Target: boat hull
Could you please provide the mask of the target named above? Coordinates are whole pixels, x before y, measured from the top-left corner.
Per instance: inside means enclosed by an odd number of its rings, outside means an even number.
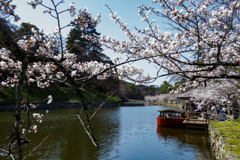
[[[186,119],[184,118],[171,118],[161,117],[157,117],[157,125],[160,126],[176,127],[180,127],[182,126],[182,122]]]
[[[157,117],[157,125],[162,126],[167,126],[167,118],[165,117]]]

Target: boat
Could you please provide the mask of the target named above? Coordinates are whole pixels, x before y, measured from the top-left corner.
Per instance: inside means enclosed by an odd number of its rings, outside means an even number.
[[[176,127],[180,127],[182,126],[182,122],[185,120],[184,115],[185,111],[181,111],[172,109],[167,109],[165,110],[159,110],[157,111],[161,113],[160,114],[157,118],[157,125],[159,126]]]

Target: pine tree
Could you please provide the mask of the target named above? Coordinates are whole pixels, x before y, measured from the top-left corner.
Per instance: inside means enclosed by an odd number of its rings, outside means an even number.
[[[91,22],[89,22],[88,27],[81,30],[81,26],[80,24],[76,24],[75,25],[73,21],[74,27],[74,28],[70,30],[70,31],[67,38],[67,43],[66,47],[69,52],[77,54],[77,60],[80,62],[92,61],[96,61],[106,63],[112,63],[109,57],[107,56],[103,53],[101,53],[103,50],[98,44],[90,41],[82,37],[82,33],[83,34],[91,36],[94,36],[99,39],[100,33],[97,32],[95,27],[93,26]]]

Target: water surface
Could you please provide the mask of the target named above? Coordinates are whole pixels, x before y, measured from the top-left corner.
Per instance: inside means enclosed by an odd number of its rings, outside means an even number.
[[[94,132],[101,148],[95,148],[84,131],[78,119],[74,116],[76,113],[76,109],[68,109],[50,110],[48,114],[43,111],[35,111],[44,114],[44,121],[38,127],[38,132],[29,134],[28,137],[32,142],[23,148],[25,156],[27,154],[47,136],[50,135],[44,143],[26,159],[53,160],[71,160],[75,159],[90,160],[100,159],[105,160],[113,160],[111,159],[122,160],[171,159],[178,160],[215,160],[214,156],[211,152],[207,131],[197,130],[187,130],[184,128],[177,128],[157,127],[156,120],[158,114],[157,110],[166,109],[166,107],[156,106],[152,106],[137,104],[137,106],[128,103],[123,106],[112,108],[104,108],[100,110],[92,120],[92,124],[94,128]],[[12,129],[12,125],[15,118],[8,113],[0,112],[0,123],[1,129]],[[3,140],[11,133],[6,132],[0,132],[0,145],[8,144]]]

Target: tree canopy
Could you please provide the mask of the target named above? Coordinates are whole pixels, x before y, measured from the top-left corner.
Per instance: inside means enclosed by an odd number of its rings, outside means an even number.
[[[25,22],[21,23],[20,27],[19,28],[15,33],[16,38],[17,37],[30,36],[31,36],[35,33],[32,32],[32,28],[38,32],[39,32],[39,28],[38,27],[34,25],[29,23],[23,23]]]
[[[75,22],[72,22],[74,28],[71,29],[68,35],[66,43],[66,47],[69,52],[74,53],[77,55],[77,61],[83,62],[90,61],[107,62],[111,62],[110,58],[103,53],[101,53],[103,50],[99,45],[98,43],[91,41],[83,37],[83,34],[86,35],[94,37],[98,39],[99,39],[100,33],[97,32],[95,26],[90,21],[84,29],[80,29],[83,27],[79,24],[75,24]]]
[[[166,81],[165,80],[161,86],[160,84],[160,94],[166,94],[170,92],[171,90],[172,85],[170,84]]]

